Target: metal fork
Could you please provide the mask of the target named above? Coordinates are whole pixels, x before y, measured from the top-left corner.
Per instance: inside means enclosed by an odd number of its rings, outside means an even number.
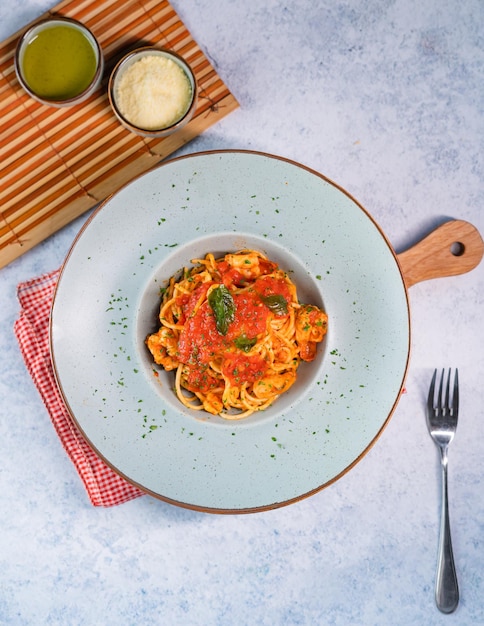
[[[427,423],[430,434],[440,451],[442,474],[442,496],[438,563],[435,590],[435,599],[438,609],[444,613],[451,613],[456,609],[459,602],[459,592],[452,547],[449,518],[448,503],[447,471],[448,463],[447,452],[457,427],[459,398],[458,379],[458,372],[456,368],[452,393],[450,394],[451,372],[449,368],[445,390],[445,399],[443,395],[445,373],[443,369],[437,396],[435,392],[437,369],[433,374],[428,397]]]

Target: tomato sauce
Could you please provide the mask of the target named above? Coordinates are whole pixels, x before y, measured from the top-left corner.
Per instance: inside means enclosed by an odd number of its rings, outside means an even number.
[[[194,365],[199,364],[205,364],[214,359],[219,352],[224,351],[228,348],[227,337],[220,334],[216,327],[215,318],[211,309],[207,301],[205,301],[194,316],[188,317],[185,323],[184,328],[180,334],[178,345],[179,358],[182,363]]]
[[[233,294],[235,309],[234,318],[228,327],[227,333],[223,336],[217,329],[215,317],[209,304],[206,300],[193,316],[194,308],[201,297],[204,296],[213,282],[200,284],[189,296],[180,297],[178,303],[182,308],[184,328],[180,334],[178,348],[180,362],[190,366],[189,383],[192,391],[206,391],[216,386],[216,379],[209,380],[205,370],[209,362],[219,357],[223,357],[222,372],[234,384],[251,383],[261,378],[267,369],[267,364],[259,355],[249,355],[236,348],[235,341],[242,336],[248,340],[253,339],[265,332],[270,310],[260,298],[272,295],[280,295],[290,302],[291,292],[284,279],[268,276],[263,276],[256,279],[251,288],[241,293]],[[227,271],[221,271],[222,280],[232,285],[234,280],[238,281],[237,272],[227,267]]]
[[[268,367],[267,362],[258,355],[247,355],[234,353],[227,356],[224,361],[222,368],[223,373],[233,385],[240,386],[243,382],[252,383],[262,378]]]
[[[182,315],[179,319],[177,323],[184,324],[187,318],[194,309],[197,303],[203,295],[205,295],[212,284],[215,284],[212,282],[205,282],[207,283],[202,283],[190,294],[184,294],[183,296],[179,296],[176,300],[176,303],[181,307],[182,311]]]
[[[254,286],[254,290],[263,297],[274,295],[280,295],[284,297],[287,302],[291,301],[291,293],[288,283],[282,278],[278,278],[271,276],[263,276],[256,279]]]
[[[259,334],[265,332],[269,313],[269,309],[262,303],[256,293],[250,291],[234,295],[235,311],[235,317],[234,321],[229,327],[227,335],[232,341],[241,335],[245,334],[249,338],[254,338]]]
[[[186,386],[189,391],[206,393],[211,390],[216,388],[220,385],[219,381],[210,374],[207,366],[202,367],[190,367],[188,371],[186,382]]]

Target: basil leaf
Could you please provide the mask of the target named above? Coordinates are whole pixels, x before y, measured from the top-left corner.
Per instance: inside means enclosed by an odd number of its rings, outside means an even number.
[[[282,316],[287,314],[288,312],[287,300],[281,295],[274,294],[274,295],[265,296],[261,296],[261,300],[269,309],[277,315]]]
[[[234,342],[235,346],[245,352],[249,352],[252,347],[257,343],[257,337],[249,338],[244,334],[236,338]]]
[[[224,285],[220,285],[211,291],[208,297],[208,302],[214,313],[217,329],[220,334],[225,335],[227,334],[229,324],[234,320],[235,312],[235,304],[233,298],[228,289]]]

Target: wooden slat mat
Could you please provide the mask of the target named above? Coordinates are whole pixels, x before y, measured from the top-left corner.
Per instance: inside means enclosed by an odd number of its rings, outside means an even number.
[[[90,99],[76,106],[58,109],[37,103],[22,90],[15,77],[13,57],[20,32],[0,44],[0,267],[4,266],[108,196],[134,177],[152,167],[236,108],[238,103],[194,40],[169,2],[156,0],[65,0],[46,14],[72,17],[86,24],[97,37],[105,55],[106,68],[102,86]],[[154,45],[177,51],[189,63],[196,77],[199,93],[197,109],[193,118],[183,129],[164,139],[149,139],[141,138],[124,129],[112,113],[106,91],[107,79],[117,60],[126,52],[141,45]]]

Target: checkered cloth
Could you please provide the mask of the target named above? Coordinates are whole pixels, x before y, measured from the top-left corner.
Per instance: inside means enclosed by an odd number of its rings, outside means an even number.
[[[59,270],[19,284],[17,293],[21,308],[20,315],[14,326],[15,333],[28,370],[45,404],[58,435],[67,453],[74,464],[85,486],[92,504],[96,506],[110,506],[123,503],[140,496],[144,493],[127,482],[106,465],[94,452],[86,442],[73,421],[64,403],[55,380],[50,354],[49,323],[51,305],[59,274]]]

